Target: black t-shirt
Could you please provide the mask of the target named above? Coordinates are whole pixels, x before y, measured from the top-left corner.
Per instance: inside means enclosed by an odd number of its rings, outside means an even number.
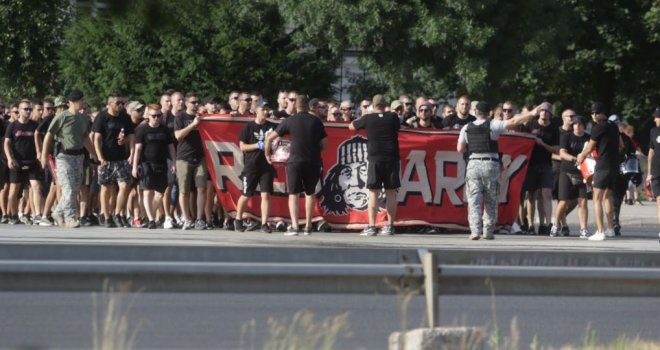
[[[277,128],[277,124],[267,121],[261,125],[253,121],[249,121],[243,128],[240,133],[239,140],[246,144],[254,144],[264,141],[268,133],[273,131]],[[265,156],[264,151],[258,150],[259,149],[243,153],[244,157],[244,167],[243,174],[252,173],[261,173],[268,169],[272,169]]]
[[[18,120],[11,123],[7,128],[5,134],[5,138],[11,140],[11,145],[12,155],[18,164],[32,163],[36,161],[36,148],[34,140],[34,135],[38,126],[37,121],[29,120],[25,123],[20,123]]]
[[[158,163],[165,163],[169,157],[169,145],[173,143],[174,137],[172,133],[166,125],[161,124],[157,127],[151,127],[148,123],[140,126],[136,129],[136,143],[142,144],[142,151],[141,162]]]
[[[476,120],[476,117],[470,114],[469,114],[467,118],[463,119],[459,118],[457,114],[456,115],[455,113],[450,115],[443,119],[441,124],[443,128],[448,127],[460,130],[463,126],[468,124],[471,122]]]
[[[102,111],[96,117],[92,126],[92,132],[101,134],[102,138],[102,144],[101,151],[104,159],[108,161],[116,161],[128,159],[129,154],[128,149],[129,146],[126,139],[123,145],[118,145],[118,138],[123,129],[125,139],[134,132],[134,126],[129,116],[126,114],[121,113],[117,116],[112,116],[106,111]]]
[[[562,132],[560,139],[560,148],[566,150],[569,154],[577,157],[582,151],[584,149],[585,143],[589,142],[590,135],[586,133],[582,136],[578,136],[571,132]],[[579,170],[574,162],[563,160],[561,162],[560,169],[561,171],[571,173],[578,174]]]
[[[201,136],[198,129],[194,128],[187,136],[180,140],[177,145],[177,160],[183,160],[192,163],[198,163],[204,156],[202,145]],[[185,111],[180,111],[175,117],[175,131],[183,129],[193,122],[195,116],[188,115]]]
[[[660,176],[660,127],[655,127],[650,130],[649,148],[654,150],[654,156],[651,161],[651,167],[650,171],[653,176]]]
[[[42,120],[38,125],[36,131],[41,134],[44,135],[46,134],[51,123],[54,118],[55,117],[49,115],[42,119]],[[49,154],[50,155],[54,154],[54,150],[57,146],[57,140],[53,140],[53,143],[49,149],[48,155]]]
[[[544,126],[539,125],[537,121],[533,121],[527,126],[536,137],[539,138],[545,143],[550,146],[554,146],[559,145],[559,131],[557,127],[552,125]],[[551,165],[552,153],[548,151],[543,147],[537,144],[535,144],[530,161],[530,166],[533,165],[544,164]]]
[[[590,139],[597,141],[597,149],[598,155],[595,170],[611,169],[617,169],[620,163],[619,156],[619,138],[620,136],[618,128],[613,122],[607,120],[601,121],[592,127]]]
[[[8,121],[4,119],[0,119],[0,138],[4,138],[5,137],[6,129],[8,126]],[[5,160],[6,160],[6,155],[4,151],[4,148],[2,148],[2,150],[0,153],[0,159]],[[5,143],[1,144],[4,145],[4,144]]]
[[[280,137],[291,133],[291,144],[290,155],[288,161],[290,163],[298,162],[321,163],[321,156],[320,141],[327,137],[323,124],[317,116],[304,112],[293,115],[283,120],[277,128],[276,131]]]
[[[275,111],[273,115],[275,119],[284,119],[290,117],[290,115],[284,110],[280,110],[282,111]]]
[[[561,140],[563,136],[565,133],[569,134],[573,134],[573,132],[572,127],[569,127],[569,130],[564,130],[562,126],[561,125],[558,127],[559,139],[560,140],[559,144],[561,147]],[[563,161],[552,159],[552,164],[553,170],[558,170],[562,167],[560,165]]]
[[[398,115],[392,112],[385,112],[383,113],[374,113],[368,114],[354,121],[353,124],[356,129],[366,129],[368,140],[368,161],[399,161],[399,152],[398,133],[400,129],[400,125]]]

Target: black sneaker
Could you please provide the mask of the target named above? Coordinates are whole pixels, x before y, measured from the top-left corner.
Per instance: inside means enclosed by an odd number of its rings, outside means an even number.
[[[310,226],[306,226],[304,229],[303,234],[306,236],[308,236],[312,234],[313,230],[313,228],[311,224]]]
[[[157,227],[157,226],[156,222],[152,220],[148,222],[147,227],[149,229],[156,229]]]
[[[621,234],[621,227],[618,223],[614,225],[614,230],[615,236],[620,236]]]
[[[286,232],[284,232],[284,236],[297,236],[300,232],[300,228],[295,228],[292,226],[288,226]]]
[[[287,230],[287,226],[284,222],[280,221],[276,223],[275,230],[279,231],[280,232],[286,232]]]
[[[238,232],[244,232],[245,230],[245,226],[244,228],[243,221],[241,220],[235,220],[234,224],[233,225],[235,231]]]
[[[249,220],[245,226],[245,231],[253,231],[259,228],[259,223],[255,221]]]
[[[534,225],[530,225],[527,231],[526,232],[527,234],[532,235],[536,235],[536,233]]]
[[[565,237],[571,236],[570,235],[570,230],[568,226],[563,226],[561,229],[561,235]]]
[[[110,227],[123,227],[124,225],[122,220],[120,216],[118,215],[113,215],[111,220],[114,225]],[[111,221],[108,219],[106,219],[106,221]],[[106,227],[108,227],[107,224]]]
[[[84,216],[80,218],[80,225],[84,227],[88,227],[92,226],[92,224],[88,216]]]
[[[14,225],[22,223],[19,221],[17,216],[11,216],[8,220],[8,224],[10,225]]]
[[[115,222],[115,218],[114,216],[110,218],[103,218],[105,228],[116,228],[117,226]],[[118,221],[119,219],[117,218],[116,220]]]
[[[225,230],[234,231],[235,229],[234,220],[226,218],[224,222],[224,226]]]
[[[0,220],[0,224],[6,224],[8,223],[9,217],[6,215],[2,215],[2,218]]]
[[[327,221],[323,220],[317,224],[317,231],[320,232],[331,232],[331,228]]]
[[[268,234],[272,233],[272,229],[268,223],[264,224],[262,224],[260,230],[262,233],[266,233]]]
[[[104,226],[105,226],[106,220],[104,216],[105,215],[99,214],[98,219],[97,217],[99,225]]]
[[[537,233],[539,235],[549,235],[549,231],[550,231],[548,226],[544,225],[539,225]]]
[[[125,216],[120,216],[121,222],[122,220],[123,227],[130,228],[131,226],[129,219]]]

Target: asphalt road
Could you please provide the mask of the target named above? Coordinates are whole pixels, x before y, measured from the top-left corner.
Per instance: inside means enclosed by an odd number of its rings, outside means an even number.
[[[152,294],[132,294],[122,301],[123,305],[133,302],[128,314],[129,330],[140,324],[136,338],[135,348],[206,349],[251,349],[250,336],[245,336],[241,344],[241,327],[252,319],[256,321],[255,348],[259,349],[268,336],[267,319],[290,320],[293,314],[302,309],[313,311],[317,321],[349,310],[350,337],[338,339],[337,349],[386,349],[389,332],[401,329],[401,315],[396,296],[329,295],[199,294]],[[581,344],[589,329],[596,331],[599,342],[610,342],[622,335],[650,340],[660,341],[657,324],[660,305],[660,298],[621,298],[495,297],[497,321],[503,337],[510,337],[510,321],[516,316],[520,335],[520,348],[527,348],[536,335],[541,345]],[[65,348],[92,348],[92,335],[93,301],[89,293],[0,293],[0,347],[22,349]],[[491,297],[441,297],[441,322],[443,326],[461,325],[494,327]],[[409,328],[419,327],[423,321],[423,299],[415,296],[408,308]]]

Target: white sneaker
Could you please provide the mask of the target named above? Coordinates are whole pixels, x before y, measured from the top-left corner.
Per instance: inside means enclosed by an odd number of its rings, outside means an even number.
[[[551,228],[549,236],[552,237],[556,237],[558,236],[560,232],[560,228],[556,225],[553,224]]]
[[[196,224],[192,221],[187,221],[183,224],[182,229],[183,230],[190,230],[194,228],[194,224]]]
[[[172,217],[168,216],[165,219],[163,226],[164,229],[170,229],[174,228],[173,221]]]
[[[588,238],[588,240],[593,241],[603,241],[607,239],[605,233],[598,231],[597,232]]]
[[[514,222],[511,226],[511,233],[514,234],[521,234],[522,232],[520,226],[517,222]]]
[[[614,238],[616,236],[614,230],[608,228],[605,232],[605,236],[608,238]]]

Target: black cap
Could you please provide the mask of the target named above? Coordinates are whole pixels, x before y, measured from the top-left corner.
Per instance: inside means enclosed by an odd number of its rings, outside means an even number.
[[[80,90],[74,89],[72,90],[71,90],[67,96],[67,100],[73,102],[81,100],[84,96],[82,92]]]
[[[594,113],[599,114],[603,114],[607,115],[606,109],[604,104],[601,102],[594,102],[591,107],[591,112]]]
[[[576,124],[578,123],[584,125],[582,126],[586,126],[586,123],[583,116],[575,115],[577,116],[574,116],[571,122],[571,125]]]
[[[654,118],[660,118],[660,107],[657,107],[654,112],[653,114]]]
[[[482,114],[486,114],[490,112],[491,110],[491,108],[488,102],[483,101],[479,101],[475,107],[475,108],[478,112]]]

